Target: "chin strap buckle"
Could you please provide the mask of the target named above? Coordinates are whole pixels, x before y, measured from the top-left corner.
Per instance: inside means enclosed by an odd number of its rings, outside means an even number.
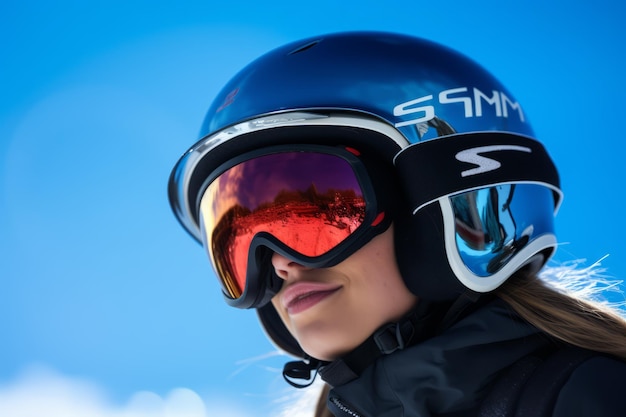
[[[314,381],[320,369],[326,362],[315,359],[307,356],[302,360],[287,362],[283,368],[283,379],[295,388],[305,388],[311,385]],[[307,382],[302,383],[296,382],[296,380],[303,380]]]
[[[415,326],[411,320],[404,320],[398,323],[391,323],[386,325],[377,331],[373,336],[374,341],[381,353],[386,355],[405,348],[412,340],[416,332]]]

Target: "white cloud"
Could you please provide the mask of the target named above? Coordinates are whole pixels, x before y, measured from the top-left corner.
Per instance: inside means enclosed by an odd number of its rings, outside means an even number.
[[[31,367],[23,372],[14,380],[0,386],[0,416],[7,417],[224,417],[259,417],[252,411],[239,408],[231,402],[221,399],[215,393],[215,398],[203,398],[193,390],[186,388],[175,388],[164,396],[160,396],[153,392],[143,391],[136,392],[125,404],[119,405],[112,404],[103,388],[87,380],[63,375],[44,367]],[[310,390],[304,390],[308,392],[296,392],[279,400],[274,404],[279,409],[271,416],[312,417],[312,409],[306,397],[311,397]]]
[[[104,389],[91,381],[64,375],[42,366],[34,366],[25,370],[14,380],[0,386],[0,416],[5,417],[228,417],[258,417],[257,413],[235,407],[224,400],[203,398],[193,390],[186,388],[175,388],[163,397],[148,391],[141,391],[134,393],[125,405],[114,405],[108,399]],[[318,397],[321,384],[318,379],[312,388],[301,390],[291,389],[281,390],[282,396],[274,400],[275,411],[271,415],[275,417],[311,417]]]
[[[313,385],[305,389],[297,389],[291,390],[281,398],[275,401],[278,405],[277,409],[274,415],[276,417],[313,417],[314,411],[319,398],[319,394],[323,384],[318,377]]]

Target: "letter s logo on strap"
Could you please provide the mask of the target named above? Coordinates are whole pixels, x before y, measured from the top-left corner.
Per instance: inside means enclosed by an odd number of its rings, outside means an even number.
[[[459,152],[454,156],[457,160],[477,165],[477,167],[462,172],[460,176],[465,177],[480,174],[498,169],[502,165],[499,161],[479,155],[481,154],[490,152],[510,150],[511,151],[517,151],[531,153],[531,149],[527,147],[512,145],[493,145],[491,146],[487,146],[472,148]]]

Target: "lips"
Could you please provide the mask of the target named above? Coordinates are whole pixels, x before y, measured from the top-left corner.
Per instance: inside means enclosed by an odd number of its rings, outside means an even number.
[[[340,289],[340,285],[326,283],[310,282],[297,282],[288,286],[281,297],[281,302],[288,314],[293,315],[309,309]]]

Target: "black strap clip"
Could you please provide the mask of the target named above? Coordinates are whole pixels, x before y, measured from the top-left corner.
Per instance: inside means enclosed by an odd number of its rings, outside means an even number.
[[[386,355],[405,348],[412,340],[415,334],[415,328],[411,320],[404,320],[399,323],[391,323],[383,327],[376,332],[373,337],[376,344],[381,353]]]
[[[304,360],[293,361],[285,363],[283,370],[283,378],[291,385],[296,388],[305,388],[311,385],[314,381],[320,369],[326,362],[315,359],[307,356]],[[296,380],[302,380],[307,381],[304,383],[296,382]]]

